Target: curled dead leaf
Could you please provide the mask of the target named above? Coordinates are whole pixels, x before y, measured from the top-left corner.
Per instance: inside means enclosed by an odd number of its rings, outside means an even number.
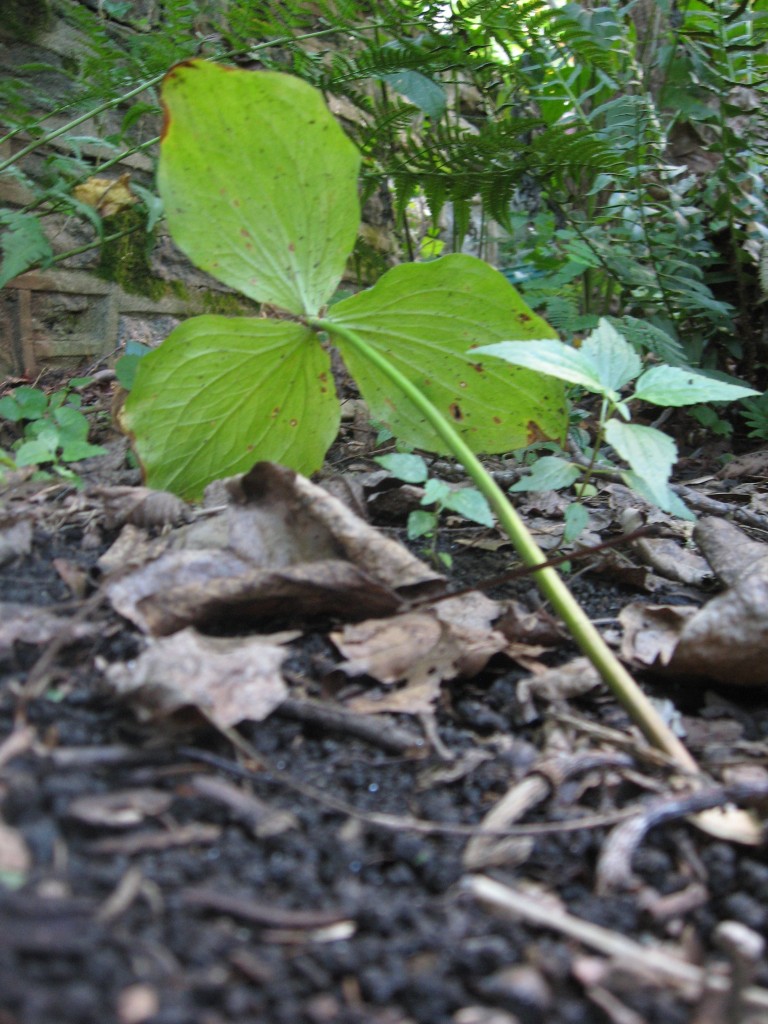
[[[109,217],[138,202],[138,197],[130,190],[130,173],[127,172],[115,179],[96,177],[90,177],[84,182],[74,187],[72,193],[77,200],[95,208],[102,217]]]

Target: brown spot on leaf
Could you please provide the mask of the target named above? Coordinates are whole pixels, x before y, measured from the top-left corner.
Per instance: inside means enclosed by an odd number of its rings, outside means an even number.
[[[163,119],[161,128],[160,139],[161,143],[164,141],[168,132],[170,124],[170,114],[167,106],[165,102],[161,100],[163,115]]]
[[[449,407],[449,412],[451,416],[454,420],[459,421],[463,420],[464,415],[458,403],[454,402]]]
[[[484,372],[484,365],[481,363],[470,363],[471,368],[475,370],[476,372],[480,373]]]
[[[502,421],[500,417],[496,416],[492,417],[492,422],[496,425],[501,425]]]
[[[289,421],[289,425],[292,427],[296,427],[298,426],[298,422],[299,421],[294,418]]]
[[[271,413],[271,418],[275,418],[279,415],[280,411],[280,407],[274,407]]]
[[[529,445],[535,442],[551,439],[540,428],[534,421],[529,421],[526,427],[527,435],[527,444]]]

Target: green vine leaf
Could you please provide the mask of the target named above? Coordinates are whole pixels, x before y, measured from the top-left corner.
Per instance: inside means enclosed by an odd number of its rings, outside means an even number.
[[[339,428],[340,412],[328,356],[310,329],[295,322],[260,319],[232,319],[219,316],[200,316],[178,326],[161,346],[141,359],[133,387],[121,414],[121,426],[132,435],[148,486],[170,490],[186,499],[197,499],[210,481],[247,470],[259,459],[284,463],[305,474],[318,469]]]
[[[296,77],[272,72],[255,72],[224,68],[198,59],[176,65],[163,80],[162,97],[166,115],[157,182],[174,240],[196,265],[252,299],[298,314],[315,315],[334,292],[354,244],[359,223],[357,184],[360,156],[328,110],[320,93]]]
[[[476,345],[515,334],[518,338],[551,338],[555,331],[528,308],[502,274],[471,256],[456,254],[429,263],[401,265],[390,270],[371,288],[333,306],[326,320],[352,331],[379,352],[420,389],[451,422],[475,452],[499,452],[526,446],[537,439],[563,438],[568,424],[562,386],[537,374],[488,363],[478,358]],[[385,425],[405,445],[445,454],[448,448],[410,403],[396,399],[389,381],[338,334],[333,339],[369,407],[373,419]]]

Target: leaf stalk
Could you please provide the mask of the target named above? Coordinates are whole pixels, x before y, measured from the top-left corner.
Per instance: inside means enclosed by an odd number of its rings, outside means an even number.
[[[546,565],[547,559],[521,518],[504,493],[451,423],[413,383],[383,355],[355,332],[328,319],[307,317],[305,322],[314,329],[337,335],[384,374],[421,413],[463,466],[476,486],[488,501],[523,562],[535,570],[537,585],[568,628],[572,637],[647,739],[670,757],[686,772],[698,773],[698,766],[686,748],[667,726],[649,699],[610,649],[555,569]]]

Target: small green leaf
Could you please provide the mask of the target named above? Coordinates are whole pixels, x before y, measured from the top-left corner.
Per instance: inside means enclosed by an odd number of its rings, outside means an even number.
[[[446,98],[444,90],[438,83],[419,72],[414,70],[403,70],[396,72],[380,76],[389,86],[416,106],[430,117],[437,119],[442,116],[446,107]]]
[[[618,391],[641,372],[642,364],[640,357],[635,350],[607,319],[601,317],[597,327],[584,340],[579,351],[585,357],[589,359],[598,372],[601,383],[606,390]]]
[[[527,306],[503,275],[482,261],[456,253],[428,263],[401,265],[390,270],[371,288],[336,304],[326,319],[356,333],[414,383],[449,420],[475,452],[497,452],[520,448],[542,438],[562,438],[568,425],[562,386],[525,370],[511,370],[499,362],[481,359],[476,344],[507,337],[515,330],[520,338],[540,338],[555,332]],[[445,454],[447,447],[411,404],[394,391],[390,381],[340,335],[332,335],[376,422],[385,424],[403,444]]]
[[[15,453],[15,459],[17,466],[39,465],[56,460],[56,454],[58,446],[58,438],[56,434],[49,431],[43,436],[24,441]]]
[[[394,477],[407,483],[422,483],[428,479],[428,469],[425,461],[421,456],[403,453],[394,453],[376,457],[373,460],[390,472]]]
[[[530,473],[518,481],[509,488],[509,492],[545,491],[556,490],[570,486],[582,475],[582,471],[576,466],[557,456],[541,456],[533,465]]]
[[[654,494],[653,500],[663,508],[662,502],[667,502],[669,492],[668,483],[673,465],[677,459],[677,447],[674,440],[668,435],[654,428],[623,422],[617,419],[611,419],[605,426],[605,436],[607,441],[630,466],[634,474],[643,480],[648,494]]]
[[[410,512],[407,522],[407,535],[409,539],[415,539],[433,533],[437,526],[437,516],[432,512],[426,510],[418,509]]]
[[[86,441],[80,440],[64,440],[62,446],[62,450],[60,458],[64,462],[74,462],[93,457],[105,455],[108,450],[102,446],[91,444]]]
[[[443,502],[444,507],[457,513],[470,521],[486,527],[494,527],[495,520],[491,509],[485,497],[475,488],[468,487],[453,490]]]
[[[24,418],[22,410],[20,405],[11,395],[0,398],[0,417],[12,422],[18,422]]]
[[[84,414],[72,407],[65,405],[54,410],[52,416],[59,430],[60,437],[69,441],[86,441],[89,430],[89,424]]]
[[[281,462],[304,474],[317,470],[338,429],[340,414],[329,358],[312,331],[298,323],[255,318],[237,319],[208,315],[188,320],[175,329],[164,343],[141,360],[134,386],[123,408],[121,423],[132,436],[148,485],[195,499],[212,480],[248,470],[258,460]]]
[[[479,352],[498,356],[513,364],[547,374],[580,386],[591,392],[605,396],[615,403],[619,400],[619,389],[639,374],[642,367],[641,360],[633,348],[606,319],[602,317],[598,326],[584,341],[579,349],[558,341],[537,341],[535,346],[523,346],[518,342],[505,342],[480,348]]]
[[[436,478],[431,478],[426,481],[423,496],[420,503],[424,505],[435,504],[442,505],[446,503],[451,494],[451,488],[449,484]]]
[[[28,386],[21,386],[16,388],[12,396],[7,396],[0,400],[0,415],[15,422],[22,420],[35,420],[45,415],[48,408],[48,398],[43,392],[36,388]]]
[[[115,364],[115,374],[119,383],[126,391],[130,391],[133,385],[140,361],[144,357],[136,355],[124,355],[117,360]]]
[[[600,378],[599,372],[592,362],[577,349],[556,340],[538,340],[531,342],[507,341],[481,346],[473,350],[474,354],[495,356],[513,365],[525,368],[539,374],[543,374],[578,385],[591,392],[614,397],[613,392],[607,391]]]
[[[586,529],[589,524],[589,514],[584,505],[579,502],[574,502],[566,507],[564,515],[565,527],[562,539],[562,544],[569,544],[576,540],[581,533]]]
[[[203,60],[189,60],[174,67],[163,81],[162,96],[166,117],[157,182],[173,239],[197,266],[258,302],[265,302],[297,314],[316,314],[333,293],[342,275],[360,223],[357,185],[360,155],[327,109],[321,93],[297,78],[280,73],[229,69]]]
[[[662,511],[688,521],[694,521],[696,517],[683,502],[671,489],[668,484],[662,486],[630,472],[623,472],[621,476],[626,486],[635,491],[652,504],[658,506]]]
[[[655,366],[644,373],[638,380],[633,397],[656,405],[677,407],[713,401],[730,401],[759,394],[759,392],[746,386],[729,383],[678,367],[666,366]]]

